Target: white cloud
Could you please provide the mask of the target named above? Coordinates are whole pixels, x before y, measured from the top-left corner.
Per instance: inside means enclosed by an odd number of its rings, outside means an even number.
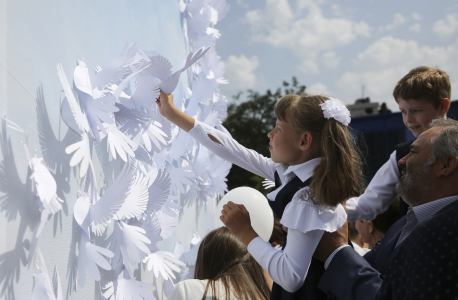
[[[308,94],[315,95],[332,96],[332,93],[331,93],[326,85],[322,83],[316,83],[310,86],[307,86],[306,91]]]
[[[229,79],[229,84],[226,88],[232,90],[237,90],[253,88],[257,81],[254,72],[259,65],[258,56],[253,56],[250,58],[248,58],[243,54],[238,57],[233,55],[229,56],[225,63],[225,78]]]
[[[414,23],[413,25],[409,27],[409,30],[415,32],[420,32],[421,30],[421,25],[418,23]]]
[[[416,21],[420,21],[422,18],[422,16],[415,12],[413,12],[412,15],[412,19]]]
[[[323,57],[324,65],[329,68],[337,68],[339,65],[340,58],[335,55],[337,54],[333,51],[331,51],[323,54]]]
[[[413,68],[423,65],[440,68],[448,73],[452,81],[452,87],[458,86],[458,61],[455,59],[458,55],[458,42],[449,46],[439,47],[421,46],[415,41],[398,39],[390,36],[386,36],[376,41],[357,56],[353,63],[355,67],[354,70],[345,72],[337,81],[336,84],[338,91],[337,95],[347,100],[351,103],[359,96],[362,85],[365,85],[366,95],[370,97],[372,101],[381,103],[386,102],[391,110],[398,110],[397,105],[392,96],[392,92],[396,83]]]
[[[319,72],[319,67],[318,58],[321,53],[332,50],[340,46],[348,45],[359,37],[367,37],[371,35],[371,27],[364,21],[357,22],[343,17],[337,18],[328,18],[324,16],[318,4],[308,0],[298,0],[294,9],[292,8],[287,0],[266,0],[266,4],[264,8],[247,12],[245,18],[251,29],[252,37],[254,41],[266,43],[278,48],[282,48],[291,49],[301,61],[300,68],[304,71]]]
[[[405,23],[406,21],[406,20],[403,15],[399,13],[395,13],[393,16],[393,18],[392,22],[384,26],[379,28],[380,31],[387,30],[391,30]]]
[[[436,21],[433,26],[433,31],[437,34],[442,38],[446,38],[449,37],[455,33],[455,32],[458,28],[458,15],[456,14],[447,14],[445,20],[443,19]]]

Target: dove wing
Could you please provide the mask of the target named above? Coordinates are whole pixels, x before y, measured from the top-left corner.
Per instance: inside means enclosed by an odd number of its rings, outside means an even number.
[[[73,90],[69,84],[62,66],[59,62],[57,65],[57,70],[60,81],[62,85],[66,100],[64,99],[65,104],[70,108],[70,112],[66,107],[64,109],[64,102],[62,108],[62,117],[64,121],[67,125],[69,127],[81,135],[81,132],[89,132],[89,126],[88,121],[85,114],[81,110],[79,103],[74,94]],[[70,119],[72,116],[78,127],[79,128],[74,128],[72,119]],[[69,114],[71,111],[71,117]]]
[[[148,195],[148,177],[145,176],[140,172],[138,170],[136,176],[129,189],[129,194],[119,210],[116,215],[121,219],[123,218],[130,219],[140,215],[146,210],[149,198]]]
[[[128,64],[132,61],[136,53],[136,44],[134,43],[128,46],[128,44],[126,43],[121,53],[113,60],[106,66],[97,73],[90,78],[91,82],[91,86],[94,88],[106,85],[107,83],[111,83],[117,81],[123,77],[124,73],[127,69]]]
[[[106,223],[111,220],[121,207],[124,202],[128,196],[129,188],[133,180],[135,168],[131,167],[130,163],[126,163],[123,168],[121,172],[113,183],[110,187],[100,199],[99,201],[92,205],[90,209],[91,219],[92,224],[95,226]]]

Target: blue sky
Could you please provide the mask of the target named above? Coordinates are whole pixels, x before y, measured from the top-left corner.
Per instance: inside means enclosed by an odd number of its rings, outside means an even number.
[[[449,74],[452,84],[452,99],[458,99],[458,73],[458,0],[426,1],[396,1],[388,0],[380,1],[368,0],[364,1],[296,0],[226,0],[232,6],[226,18],[216,25],[222,36],[217,42],[216,49],[226,64],[226,78],[230,80],[230,85],[220,86],[222,91],[229,99],[239,91],[251,89],[261,92],[280,87],[283,80],[290,81],[292,76],[296,76],[301,84],[305,84],[309,93],[323,94],[339,98],[348,104],[354,103],[355,99],[361,97],[363,84],[365,88],[365,96],[369,96],[373,102],[386,102],[391,110],[398,110],[396,103],[391,95],[396,82],[411,69],[417,66],[424,65],[441,68]]]

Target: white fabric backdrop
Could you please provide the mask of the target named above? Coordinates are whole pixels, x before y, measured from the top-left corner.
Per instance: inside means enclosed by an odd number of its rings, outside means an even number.
[[[60,104],[63,97],[62,88],[56,72],[56,64],[61,62],[65,72],[71,82],[77,58],[84,59],[91,70],[99,63],[102,67],[119,54],[126,41],[137,42],[140,49],[154,50],[166,56],[175,67],[180,65],[189,51],[182,29],[183,19],[178,6],[178,1],[151,0],[145,1],[112,0],[92,1],[50,1],[0,0],[0,115],[13,121],[25,129],[32,125],[28,144],[33,156],[44,157],[45,164],[54,176],[58,186],[58,196],[64,200],[63,209],[49,220],[40,238],[39,245],[51,276],[55,265],[59,269],[64,295],[66,299],[98,299],[100,295],[98,284],[87,274],[85,288],[73,291],[71,284],[72,276],[69,270],[74,261],[68,257],[74,257],[78,235],[73,219],[73,206],[76,199],[80,180],[75,169],[70,168],[68,164],[71,156],[64,153],[65,147],[78,140],[78,136],[68,129],[60,118]],[[28,270],[25,264],[27,253],[27,243],[40,216],[37,206],[33,201],[26,155],[22,143],[23,135],[5,126],[4,121],[1,127],[0,176],[0,299],[30,299],[34,283],[33,275],[39,272],[34,263]],[[193,206],[184,209],[174,236],[161,243],[161,249],[172,252],[177,240],[183,243],[185,252],[188,248],[193,232],[204,236],[207,230],[207,219],[211,218],[216,204],[213,198],[205,207],[197,209]],[[92,154],[99,183],[105,182],[109,187],[120,170],[121,163],[109,163],[108,154],[101,155],[99,148],[106,149],[106,141],[99,147],[94,144]],[[188,86],[188,77],[184,73],[174,94],[177,102],[182,98],[184,89]],[[152,272],[142,272],[140,280],[154,284]],[[155,295],[160,298],[161,288],[158,283],[158,291]]]

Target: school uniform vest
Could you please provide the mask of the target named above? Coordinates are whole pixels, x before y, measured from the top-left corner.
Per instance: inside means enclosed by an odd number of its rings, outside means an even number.
[[[312,258],[308,271],[305,282],[299,290],[293,293],[290,293],[283,289],[281,286],[274,282],[273,285],[270,299],[276,300],[315,299],[327,299],[327,295],[318,289],[318,283],[325,270],[324,267],[324,263],[314,258]],[[268,201],[272,209],[280,219],[287,205],[292,199],[295,193],[299,190],[310,185],[312,178],[310,178],[303,183],[297,176],[287,183],[278,193],[274,201]],[[279,188],[282,184],[278,175],[275,171],[275,189]],[[287,241],[287,233],[283,231],[283,249],[285,248]]]
[[[414,141],[410,141],[405,143],[399,144],[396,147],[396,161],[399,162],[399,160],[406,156],[410,151],[410,147],[413,142]],[[400,199],[400,211],[399,218],[401,218],[406,215],[408,210],[409,206],[401,197]],[[401,169],[398,164],[398,168],[400,175],[401,176],[402,176]]]

